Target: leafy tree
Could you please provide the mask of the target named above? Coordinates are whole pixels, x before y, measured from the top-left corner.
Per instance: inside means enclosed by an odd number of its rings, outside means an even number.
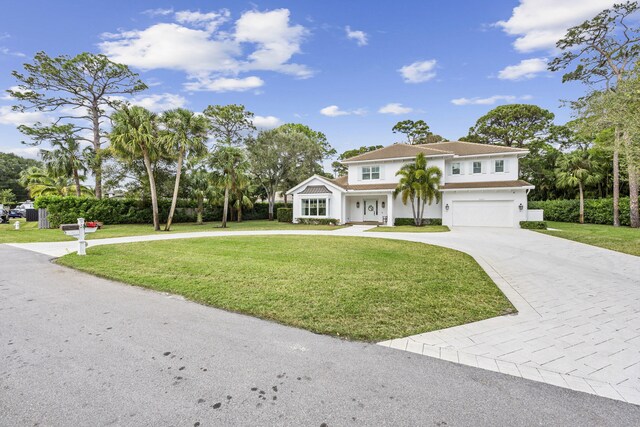
[[[114,63],[105,56],[88,53],[82,53],[73,57],[66,56],[50,57],[44,52],[39,52],[35,55],[33,63],[24,64],[25,74],[14,70],[12,74],[18,82],[18,88],[6,91],[20,103],[13,108],[18,111],[32,110],[59,114],[55,122],[54,126],[64,122],[70,122],[79,133],[90,132],[92,137],[80,137],[92,144],[95,156],[92,166],[95,182],[95,193],[97,198],[102,198],[102,173],[101,150],[105,141],[106,134],[103,126],[109,110],[118,106],[120,96],[136,94],[148,87],[126,65]],[[29,136],[50,132],[50,128],[39,123],[33,126],[20,125],[19,129]]]
[[[415,121],[411,120],[405,120],[397,123],[393,126],[392,131],[394,133],[400,133],[405,135],[408,144],[420,144],[425,143],[425,139],[430,136],[433,135],[427,123],[423,120],[419,120]]]
[[[0,190],[0,205],[8,205],[15,204],[16,202],[16,196],[11,189],[4,189]]]
[[[339,162],[341,161],[362,154],[384,148],[384,146],[380,145],[373,146],[361,146],[360,148],[348,150],[344,152],[338,156],[337,160],[332,163],[332,167],[335,175],[337,177],[346,175],[348,172],[348,167]]]
[[[559,157],[556,170],[557,184],[559,188],[579,188],[579,194],[580,205],[579,216],[579,223],[584,224],[584,189],[585,185],[590,185],[599,182],[603,177],[593,172],[591,160],[586,152],[579,150]]]
[[[12,153],[4,153],[0,152],[0,188],[11,189],[16,196],[18,200],[24,200],[28,198],[28,192],[26,188],[20,185],[19,180],[21,171],[25,170],[33,166],[41,167],[41,162],[36,160],[23,158]]]
[[[211,160],[211,166],[218,174],[217,184],[224,189],[224,196],[222,222],[222,228],[226,228],[229,209],[229,202],[232,191],[241,185],[248,168],[246,157],[243,150],[226,145],[221,145],[212,153]]]
[[[52,133],[45,138],[51,142],[52,150],[40,149],[40,156],[45,164],[47,169],[52,176],[71,175],[75,184],[77,197],[81,197],[81,178],[80,173],[85,174],[87,170],[87,165],[93,157],[92,148],[88,147],[82,148],[72,125],[64,125],[51,128]]]
[[[423,225],[424,209],[427,204],[431,205],[434,199],[439,202],[441,198],[439,187],[442,175],[442,171],[437,166],[428,166],[426,158],[421,152],[416,158],[415,162],[406,164],[395,174],[401,178],[393,194],[396,197],[401,194],[403,204],[411,203],[413,217],[415,226]]]
[[[162,113],[161,121],[165,128],[162,137],[163,143],[168,150],[177,155],[177,163],[174,188],[171,207],[165,227],[165,231],[170,231],[172,221],[176,207],[180,185],[180,181],[184,158],[190,155],[198,156],[204,154],[207,150],[207,133],[209,125],[208,121],[205,117],[197,115],[186,109],[179,108]]]
[[[222,105],[208,106],[204,111],[204,115],[210,120],[210,132],[218,144],[235,145],[242,145],[243,141],[247,134],[252,132],[256,129],[253,123],[254,114],[246,110],[243,105],[232,104],[223,106]]]
[[[482,143],[503,145],[509,147],[523,148],[529,143],[547,137],[551,131],[553,123],[554,114],[535,105],[525,104],[510,104],[496,107],[477,120],[475,126],[470,128],[469,136]]]
[[[640,60],[640,35],[638,26],[629,26],[628,18],[639,10],[638,2],[627,1],[615,5],[609,9],[605,9],[593,18],[569,29],[563,38],[555,44],[561,53],[550,62],[548,67],[550,71],[566,70],[570,66],[575,67],[563,75],[563,82],[580,81],[590,86],[604,83],[605,90],[613,90],[625,77],[626,71]],[[613,148],[613,186],[614,226],[620,226],[619,213],[620,175],[619,169],[620,159],[621,132],[617,128],[614,133]]]
[[[322,158],[325,159],[329,158],[335,155],[336,151],[329,143],[325,134],[321,132],[316,131],[305,125],[297,123],[287,123],[277,127],[278,130],[286,133],[293,132],[299,132],[303,134],[321,150],[322,154]]]
[[[71,177],[65,174],[60,175],[52,173],[53,171],[34,166],[22,171],[20,178],[20,183],[29,190],[31,197],[35,198],[40,196],[53,195],[67,196],[72,194],[77,191],[76,184]],[[80,186],[80,196],[93,196],[93,192],[89,187]]]
[[[561,151],[555,148],[550,144],[544,141],[535,141],[528,144],[529,153],[519,161],[520,171],[520,176],[525,180],[535,185],[535,188],[529,196],[531,200],[548,200],[557,197],[557,192],[555,170],[557,158],[562,155]]]
[[[303,158],[308,148],[313,146],[314,142],[310,140],[306,134],[294,129],[283,130],[279,128],[260,132],[257,137],[247,140],[246,146],[251,167],[251,171],[264,190],[269,206],[269,220],[274,220],[274,211],[275,199],[278,191],[284,190],[283,186],[287,177],[293,173],[292,169],[297,167],[297,159]]]
[[[152,206],[154,230],[159,232],[160,228],[158,206],[158,197],[152,162],[163,155],[159,134],[159,120],[157,115],[140,106],[123,106],[111,116],[113,126],[110,134],[111,148],[116,155],[124,160],[142,159],[148,176]]]
[[[186,186],[189,196],[196,201],[196,222],[199,226],[203,224],[204,203],[205,199],[210,199],[214,197],[215,192],[215,188],[213,184],[213,177],[211,173],[206,170],[203,166],[198,166],[185,175],[187,186]]]

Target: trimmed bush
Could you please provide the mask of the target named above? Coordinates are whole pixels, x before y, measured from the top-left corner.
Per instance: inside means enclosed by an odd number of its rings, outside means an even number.
[[[339,221],[338,219],[330,218],[298,218],[297,221],[299,224],[310,225],[338,225]]]
[[[50,227],[57,228],[60,224],[69,223],[76,223],[78,217],[82,217],[88,220],[96,220],[108,224],[151,224],[153,221],[150,201],[143,201],[135,199],[119,199],[113,198],[97,199],[92,197],[58,196],[43,196],[36,199],[35,204],[37,208],[47,208]],[[173,222],[194,222],[196,218],[195,202],[188,200],[179,200]],[[253,208],[243,211],[243,220],[268,219],[268,203],[255,203]],[[204,221],[222,221],[222,207],[206,205],[203,217]],[[169,199],[158,200],[160,220],[162,222],[166,221],[171,203]],[[283,207],[285,204],[276,204],[276,207]]]
[[[413,218],[395,218],[394,222],[394,226],[415,225],[415,222]],[[440,218],[423,218],[422,225],[442,225],[442,219]]]
[[[520,221],[519,224],[520,224],[520,228],[525,229],[547,229],[547,225],[545,221]]]
[[[282,222],[291,223],[293,220],[293,209],[291,208],[278,208],[277,211],[277,220],[278,222]]]
[[[531,201],[528,204],[530,209],[544,209],[544,219],[548,221],[571,222],[579,223],[579,200],[575,199],[565,200]],[[600,199],[585,199],[584,216],[585,223],[600,224],[605,224],[609,225],[613,224],[613,200],[609,198],[604,198]],[[630,225],[630,210],[628,197],[622,197],[619,204],[621,225]]]

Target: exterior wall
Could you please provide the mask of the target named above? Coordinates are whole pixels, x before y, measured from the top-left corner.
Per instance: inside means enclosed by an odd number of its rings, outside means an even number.
[[[443,208],[442,215],[443,225],[453,226],[453,206],[455,201],[511,201],[513,206],[513,222],[512,226],[519,229],[519,222],[527,220],[527,194],[526,190],[520,189],[513,190],[484,190],[462,191],[447,191],[443,192],[442,203]],[[520,204],[524,205],[522,211],[518,210]],[[448,204],[450,207],[448,212],[444,207]]]
[[[528,210],[527,211],[527,221],[543,221],[544,219],[544,211],[541,209],[530,209]]]
[[[402,204],[402,199],[399,195],[394,201],[394,218],[413,218],[413,214],[410,202],[406,205]],[[430,205],[426,204],[424,212],[424,218],[442,218],[442,203],[436,203],[434,199],[434,202]]]
[[[518,180],[518,157],[514,155],[507,156],[505,155],[498,155],[494,156],[460,157],[446,160],[444,178],[444,183],[471,182],[504,181],[509,181]],[[505,172],[494,172],[494,160],[504,160]],[[476,174],[473,173],[473,162],[480,161],[482,164],[482,173]],[[452,175],[452,163],[460,163],[461,174]]]
[[[345,199],[346,215],[345,222],[361,222],[365,221],[364,214],[364,201],[378,201],[378,221],[382,221],[382,218],[388,216],[389,211],[388,206],[388,198],[386,194],[373,194],[369,195],[347,195]],[[384,201],[385,207],[381,206]]]
[[[397,171],[405,164],[413,161],[413,159],[408,159],[404,160],[384,161],[385,160],[367,162],[352,164],[348,164],[348,181],[349,185],[364,184],[398,183],[399,179],[396,175]],[[380,179],[376,180],[361,180],[362,175],[361,170],[363,166],[367,167],[374,166],[380,166]],[[443,158],[428,158],[428,166],[436,166],[443,170],[445,162]]]
[[[293,221],[296,223],[298,218],[331,218],[338,219],[340,223],[345,222],[342,213],[342,192],[325,183],[327,182],[317,179],[313,179],[293,193]],[[328,198],[327,216],[321,216],[306,217],[302,215],[302,204],[301,200],[305,198],[309,199],[320,198]],[[325,185],[331,192],[331,194],[298,194],[309,185]]]

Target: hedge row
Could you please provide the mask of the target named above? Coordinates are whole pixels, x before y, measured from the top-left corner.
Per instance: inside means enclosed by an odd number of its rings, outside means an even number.
[[[413,218],[395,218],[394,223],[395,226],[414,225],[415,225],[415,222]],[[442,225],[442,219],[440,218],[423,218],[422,223],[422,225]]]
[[[519,224],[521,229],[540,229],[545,230],[547,229],[547,225],[545,221],[520,221]]]
[[[68,223],[75,223],[80,216],[88,220],[100,221],[106,224],[151,224],[153,220],[150,201],[148,202],[135,199],[121,199],[113,198],[97,199],[92,197],[56,196],[44,196],[36,199],[36,208],[46,208],[48,213],[48,219],[51,227],[56,228],[61,224]],[[196,218],[195,204],[191,201],[185,200],[179,200],[173,222],[193,222]],[[255,203],[253,208],[243,211],[242,220],[268,219],[268,203]],[[222,206],[205,206],[203,217],[204,221],[222,221]],[[160,221],[166,221],[172,200],[162,199],[159,203]],[[276,208],[285,205],[276,203]]]
[[[293,220],[293,209],[291,208],[286,208],[282,207],[277,209],[277,218],[278,222],[282,222],[291,223]]]
[[[566,200],[531,201],[527,204],[529,209],[544,209],[544,219],[548,221],[573,222],[579,222],[579,200],[575,199]],[[601,199],[585,199],[584,216],[585,223],[600,224],[613,224],[613,200],[609,198]],[[630,210],[628,197],[622,197],[619,204],[621,225],[630,225]]]

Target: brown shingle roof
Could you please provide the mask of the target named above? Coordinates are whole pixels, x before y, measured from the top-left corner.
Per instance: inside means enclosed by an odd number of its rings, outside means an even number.
[[[302,191],[298,194],[330,194],[331,192],[326,186],[322,185],[309,185]]]
[[[494,145],[457,141],[451,141],[428,144],[413,145],[403,144],[396,144],[346,159],[341,163],[346,163],[358,161],[379,160],[398,158],[412,158],[421,153],[428,157],[433,156],[451,155],[464,156],[510,153],[527,153],[529,150]]]
[[[336,185],[346,190],[392,190],[397,187],[397,183],[371,184],[356,184],[348,185],[348,176],[342,176],[331,180],[335,185]]]
[[[395,144],[380,149],[349,158],[343,161],[343,163],[357,161],[376,160],[398,158],[409,158],[417,156],[420,152],[427,156],[447,155],[448,153],[435,148],[417,145],[399,144]]]
[[[458,156],[464,156],[490,154],[513,153],[525,153],[529,150],[495,145],[458,141],[451,141],[447,142],[441,142],[429,144],[421,144],[420,147],[427,147],[443,151],[454,154]]]
[[[478,182],[449,183],[440,186],[440,190],[468,189],[496,188],[510,188],[529,187],[533,187],[533,185],[525,181],[521,180],[514,181],[500,181]]]

